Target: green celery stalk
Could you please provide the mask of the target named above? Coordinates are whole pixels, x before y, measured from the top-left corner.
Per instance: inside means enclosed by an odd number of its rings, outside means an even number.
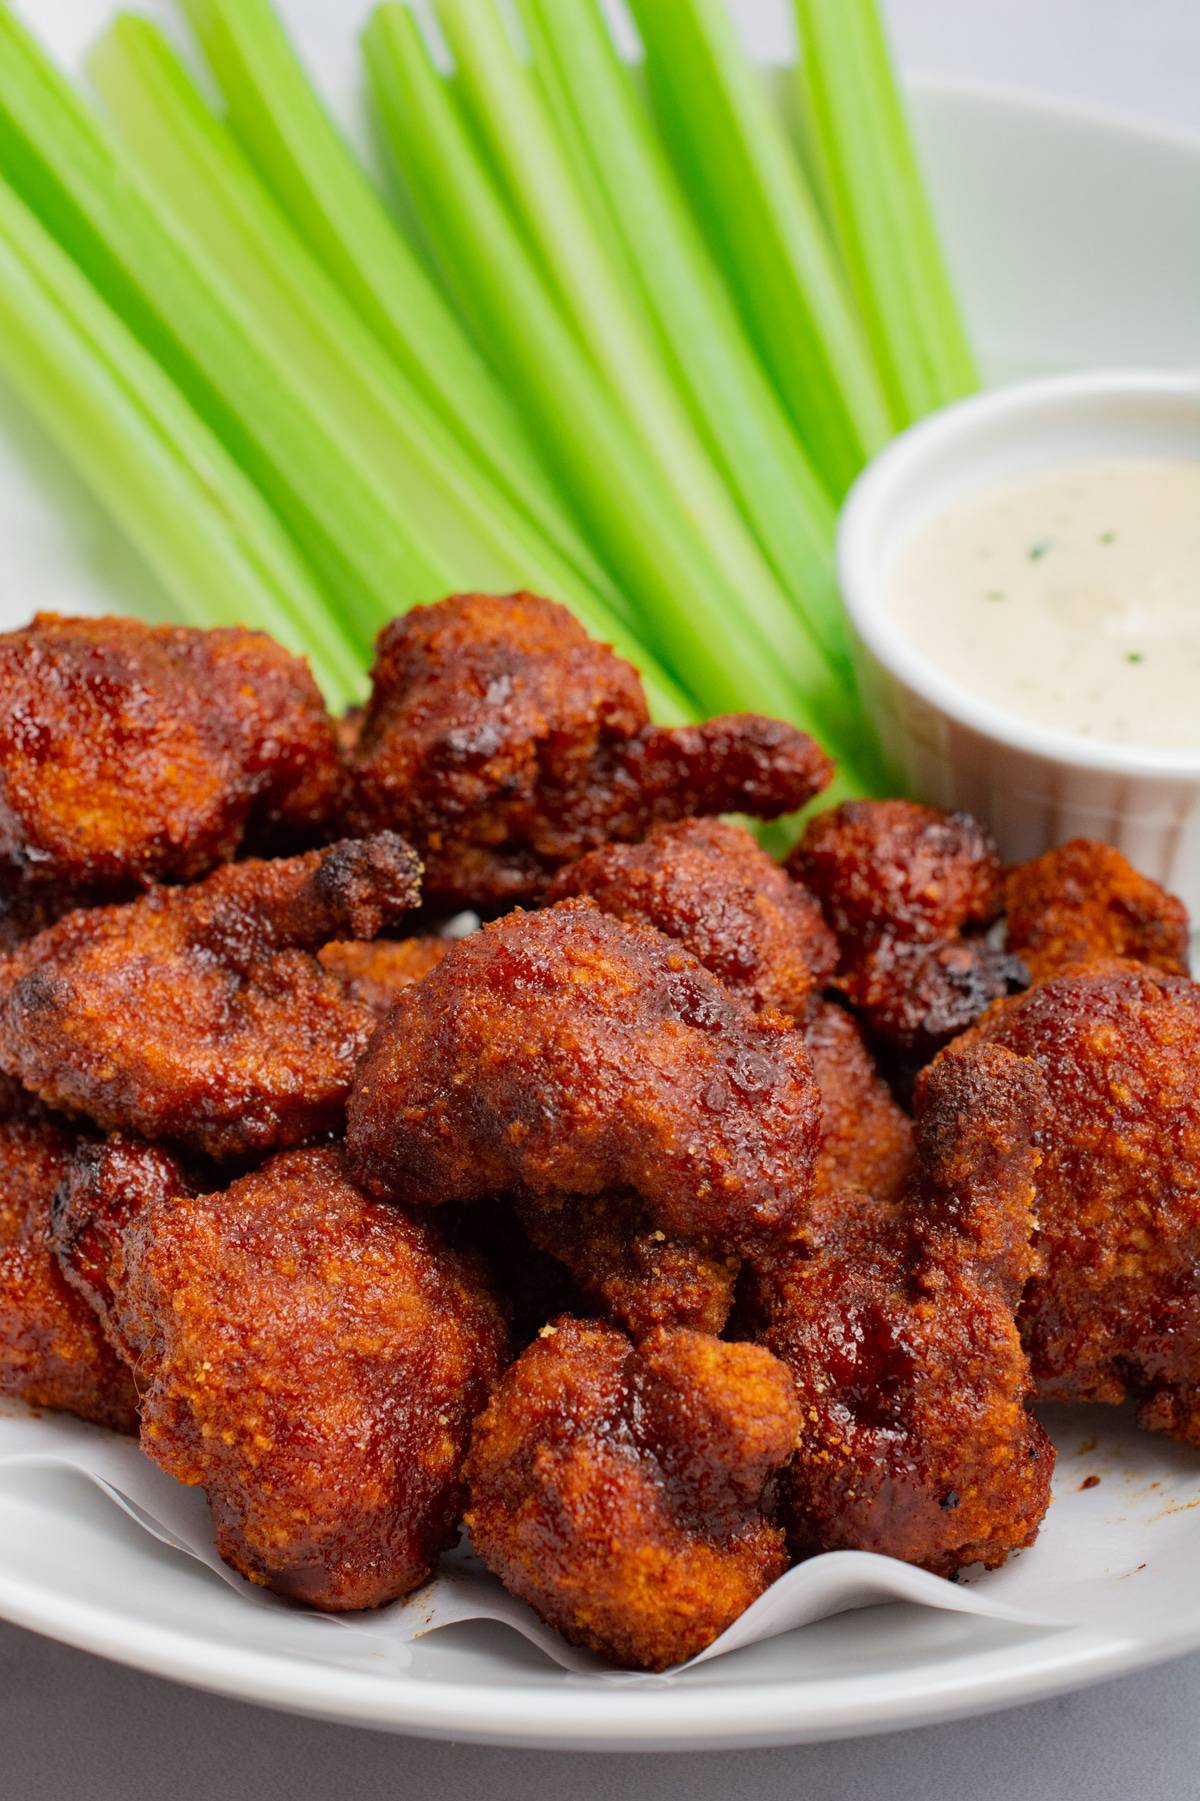
[[[228,132],[210,112],[162,33],[146,20],[125,16],[117,19],[96,45],[89,62],[94,81],[147,179],[255,315],[261,331],[273,333],[278,348],[357,443],[370,448],[372,465],[386,472],[394,505],[420,520],[427,541],[437,546],[447,578],[443,586],[534,587],[561,595],[600,636],[618,636],[626,653],[644,654],[575,571],[470,461],[405,379],[361,320],[308,254],[246,164]]]
[[[696,193],[720,263],[729,278],[763,358],[817,469],[839,500],[864,463],[890,437],[894,423],[847,282],[800,164],[741,44],[725,0],[629,0],[645,50],[647,76],[653,101],[691,192]]]
[[[850,673],[844,617],[833,569],[834,510],[746,336],[741,319],[713,263],[645,109],[634,92],[596,0],[576,0],[567,8],[551,0],[523,0],[521,15],[543,84],[556,95],[558,111],[572,113],[617,228],[623,233],[630,261],[671,353],[677,382],[685,389],[723,471],[781,582],[796,602],[815,639],[836,667]]]
[[[941,249],[876,0],[794,0],[802,53],[800,71],[813,140],[840,247],[895,418],[903,426],[978,387],[978,376]]]
[[[364,36],[368,73],[383,132],[442,264],[472,307],[477,327],[538,421],[584,512],[636,605],[647,635],[671,655],[672,670],[709,711],[758,706],[806,722],[815,718],[811,699],[746,621],[739,594],[731,591],[700,546],[695,521],[682,512],[640,440],[613,406],[602,378],[544,289],[539,273],[432,64],[418,24],[406,7],[389,3],[374,11]]]
[[[231,127],[248,157],[302,237],[428,403],[492,477],[596,587],[604,585],[599,566],[569,514],[565,499],[531,444],[517,412],[419,258],[389,217],[386,208],[327,112],[286,33],[272,0],[181,0],[218,84]]]
[[[76,468],[155,574],[180,617],[196,626],[244,624],[270,632],[291,650],[307,656],[330,704],[338,709],[360,696],[364,686],[363,664],[329,615],[325,600],[269,508],[158,366],[9,187],[0,182],[0,371]]]
[[[579,506],[633,600],[645,630],[707,712],[754,707],[783,715],[834,741],[845,722],[845,692],[809,645],[806,668],[793,668],[750,622],[741,592],[731,586],[697,539],[695,520],[679,503],[549,293],[443,81],[433,67],[420,28],[405,6],[384,4],[373,15],[364,38],[369,75],[384,134],[444,269],[473,307],[476,326],[538,422],[571,484]]]
[[[636,302],[636,291],[606,254],[603,229],[597,231],[558,139],[528,66],[519,59],[496,0],[438,0],[437,16],[456,60],[459,83],[514,209],[521,215],[557,297],[630,427],[638,434],[709,558],[738,599],[745,632],[754,634],[801,679],[814,659],[812,640],[755,540],[709,454],[670,375],[657,325]]]
[[[551,126],[559,155],[569,165],[570,177],[579,190],[589,220],[613,266],[626,283],[637,287],[637,272],[631,260],[626,238],[610,211],[606,187],[594,165],[586,138],[563,84],[548,76],[543,46],[534,43],[531,72]],[[510,19],[521,31],[527,44],[536,31],[536,22],[509,0]],[[461,80],[455,72],[451,77],[463,107],[470,106]]]
[[[363,454],[287,354],[196,243],[157,201],[133,163],[6,7],[0,7],[0,163],[12,184],[183,390],[279,513],[308,556],[355,641],[366,651],[379,624],[407,603],[446,592],[449,571],[400,510],[388,475]]]

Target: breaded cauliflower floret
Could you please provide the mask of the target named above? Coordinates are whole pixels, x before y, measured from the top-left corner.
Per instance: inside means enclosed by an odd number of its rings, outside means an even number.
[[[762,1342],[784,1361],[795,1379],[803,1420],[797,1451],[782,1490],[783,1513],[795,1551],[861,1549],[891,1555],[946,1575],[977,1560],[992,1568],[1033,1539],[1049,1501],[1053,1448],[1027,1406],[1032,1384],[1014,1316],[1031,1271],[1036,1134],[1046,1102],[1037,1066],[990,1046],[949,1053],[933,1068],[921,1092],[917,1128],[917,1166],[904,1199],[895,1202],[855,1193],[818,1196],[806,1245],[755,1266],[753,1303]]]
[[[1200,988],[1188,980],[1128,964],[1092,964],[1043,982],[988,1014],[965,1042],[1005,1047],[1039,1065],[1049,1092],[1051,1110],[1040,1140],[1044,1157],[1038,1175],[1038,1239],[1041,1265],[1026,1293],[1020,1320],[1040,1395],[1055,1400],[1137,1403],[1141,1423],[1200,1446]]]
[[[1183,903],[1137,872],[1119,851],[1096,840],[1076,839],[1012,870],[1005,883],[1009,944],[1037,980],[1090,960],[1123,959],[1142,963],[1167,973],[1187,976],[1189,968],[1189,920]]]
[[[529,1347],[505,1375],[474,1431],[467,1469],[470,1497],[467,1519],[475,1545],[493,1573],[569,1639],[627,1667],[660,1670],[688,1659],[718,1637],[788,1565],[783,1535],[770,1516],[771,1485],[792,1451],[800,1415],[786,1369],[763,1349],[682,1330],[655,1330],[636,1349],[622,1333],[605,1324],[562,1317]]]
[[[140,1376],[142,1447],[169,1475],[207,1491],[220,1555],[250,1580],[325,1611],[379,1606],[418,1588],[457,1533],[462,1503],[461,1467],[471,1426],[504,1362],[505,1325],[473,1259],[448,1249],[431,1223],[367,1200],[348,1182],[335,1147],[283,1153],[222,1191],[196,1194],[162,1152],[124,1140],[86,1157],[56,1214],[56,1234],[66,1266],[101,1307],[109,1335]]]
[[[752,1013],[690,955],[657,931],[627,925],[580,899],[533,913],[517,912],[460,941],[422,982],[401,994],[360,1064],[347,1118],[350,1164],[368,1192],[421,1207],[518,1190],[541,1197],[632,1190],[662,1230],[729,1252],[793,1232],[804,1208],[819,1131],[819,1100],[802,1037],[778,1014]]]
[[[72,913],[0,961],[0,1068],[14,1075],[56,1109],[89,1117],[103,1128],[167,1139],[215,1158],[244,1156],[313,1139],[339,1125],[355,1065],[375,1026],[375,1016],[318,963],[315,952],[332,939],[373,934],[417,903],[419,865],[408,845],[390,833],[287,859],[233,864],[186,888],[156,888],[131,904]]]
[[[91,887],[97,898],[143,887],[156,880],[192,880],[255,842],[324,832],[339,796],[341,781],[333,727],[307,665],[264,635],[236,628],[204,631],[119,618],[67,618],[43,613],[23,629],[0,635],[0,872],[13,871],[37,890],[48,884]]]
[[[810,737],[779,721],[739,714],[673,730],[651,726],[640,679],[633,667],[587,635],[565,607],[526,592],[506,596],[461,593],[393,620],[378,637],[370,702],[349,751],[351,821],[357,830],[397,829],[416,844],[424,861],[426,896],[436,904],[492,908],[542,896],[556,869],[609,840],[637,840],[657,821],[736,811],[770,819],[799,808],[829,783],[833,766]]]
[[[990,923],[1001,910],[1001,870],[995,847],[982,827],[967,814],[945,812],[905,800],[850,801],[813,819],[788,864],[816,895],[835,934],[853,948],[882,934],[914,942],[935,942]]]
[[[977,1018],[991,1002],[1011,992],[1027,978],[1022,964],[984,935],[1001,908],[1001,870],[994,844],[974,819],[901,800],[853,801],[814,819],[787,866],[817,896],[838,939],[843,963],[838,985],[882,1051],[899,1060],[901,1074],[910,1074]]]

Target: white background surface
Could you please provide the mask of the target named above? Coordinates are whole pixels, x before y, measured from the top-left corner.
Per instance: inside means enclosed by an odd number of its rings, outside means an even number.
[[[1173,1801],[1196,1794],[1200,1709],[1200,1657],[1090,1692],[974,1722],[863,1741],[795,1750],[652,1758],[607,1758],[462,1749],[387,1738],[274,1715],[180,1690],[0,1626],[0,1801],[268,1801],[276,1797],[372,1801],[397,1794],[426,1801],[501,1801],[543,1793],[557,1800],[704,1801],[744,1796],[822,1801],[988,1801],[1015,1796],[1025,1801]],[[886,0],[905,65],[1068,95],[1200,130],[1200,0]],[[783,0],[739,0],[759,49],[781,49],[786,43]],[[57,0],[40,0],[49,15]]]

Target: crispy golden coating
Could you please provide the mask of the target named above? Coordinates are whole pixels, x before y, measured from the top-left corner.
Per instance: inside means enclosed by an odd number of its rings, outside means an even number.
[[[1189,919],[1183,903],[1135,870],[1118,850],[1096,840],[1075,839],[1011,871],[1006,880],[1005,897],[1010,948],[1026,964],[1035,981],[1091,959],[1129,959],[1179,976],[1189,974]]]
[[[586,634],[566,609],[538,596],[459,594],[431,607],[417,607],[385,628],[378,639],[371,700],[350,757],[352,821],[360,830],[394,827],[415,842],[424,860],[426,897],[438,904],[494,907],[541,896],[556,869],[608,840],[638,840],[654,822],[696,814],[739,812],[770,818],[799,808],[828,784],[833,767],[812,740],[786,725],[747,714],[671,731],[650,726],[641,681],[632,667]]]
[[[944,813],[907,800],[849,802],[813,820],[787,868],[817,896],[838,939],[844,969],[838,984],[878,1045],[908,1068],[920,1066],[973,1021],[993,1001],[1014,991],[1027,977],[1017,959],[993,946],[982,934],[1000,913],[1001,873],[997,853],[986,833],[969,815]]]
[[[1026,1293],[1020,1322],[1040,1395],[1053,1399],[1138,1404],[1140,1422],[1200,1446],[1200,989],[1189,981],[1126,964],[1094,965],[1046,981],[987,1015],[967,1041],[1003,1046],[1037,1062],[1049,1090],[1051,1111],[1041,1138],[1044,1156],[1038,1176],[1038,1238],[1042,1266]]]
[[[582,895],[618,918],[654,927],[680,942],[724,983],[756,1005],[775,1007],[794,1018],[802,1016],[813,988],[827,982],[837,963],[837,945],[814,899],[762,850],[745,828],[713,819],[693,819],[653,828],[641,844],[606,844],[559,873],[550,889],[551,900]]]
[[[39,1407],[68,1412],[127,1433],[137,1430],[137,1396],[129,1369],[108,1344],[91,1309],[64,1281],[50,1239],[51,1202],[69,1167],[74,1143],[72,1135],[31,1101],[0,1121],[0,1392]]]
[[[883,1202],[896,1200],[907,1181],[913,1165],[913,1122],[897,1103],[874,1060],[859,1025],[844,1008],[830,1001],[817,1001],[805,1026],[805,1036],[822,1102],[823,1125],[821,1147],[815,1164],[814,1183],[817,1193],[834,1195],[850,1190],[868,1194]]]
[[[815,817],[788,863],[794,874],[816,894],[836,935],[854,947],[883,935],[918,942],[935,942],[974,926],[987,926],[1001,910],[1001,872],[997,853],[988,835],[970,815],[946,813],[905,800],[853,801]]]
[[[89,619],[40,615],[25,629],[0,635],[0,867],[33,883],[88,884],[108,897],[161,879],[192,880],[262,837],[310,835],[325,828],[342,785],[332,725],[308,668],[262,633],[149,626],[124,618]]]
[[[73,913],[0,961],[0,1066],[63,1112],[87,1115],[104,1128],[167,1139],[215,1157],[250,1155],[313,1138],[338,1126],[354,1067],[375,1026],[375,1016],[318,963],[313,951],[333,939],[370,936],[416,903],[418,864],[407,844],[389,833],[289,859],[229,865],[189,888],[155,888],[131,905]]]
[[[467,1518],[476,1548],[496,1575],[569,1639],[627,1667],[660,1670],[688,1659],[718,1637],[788,1565],[781,1531],[769,1518],[771,1479],[792,1453],[799,1415],[786,1370],[762,1349],[680,1330],[656,1330],[636,1348],[610,1325],[564,1318],[546,1330],[509,1369],[475,1428],[467,1470],[471,1498]]]
[[[533,913],[516,912],[458,942],[423,982],[401,993],[362,1061],[348,1111],[348,1147],[354,1171],[367,1192],[425,1206],[521,1190],[540,1196],[632,1190],[667,1235],[696,1238],[725,1253],[793,1232],[805,1204],[819,1132],[819,1100],[803,1040],[778,1013],[752,1013],[690,955],[655,930],[626,925],[581,899]]]
[[[339,941],[326,945],[319,953],[318,960],[341,984],[350,997],[370,1009],[377,1019],[384,1018],[397,994],[420,980],[443,959],[452,941],[441,937],[423,935],[401,940]]]
[[[604,845],[559,873],[550,889],[551,900],[581,895],[630,924],[651,926],[680,942],[730,989],[758,1007],[771,1006],[795,1018],[807,1014],[814,988],[829,980],[837,960],[837,945],[814,899],[775,863],[744,828],[710,818],[654,827],[642,843]],[[584,1205],[577,1197],[525,1198],[518,1210],[532,1241],[562,1259],[588,1298],[636,1339],[656,1325],[679,1325],[719,1334],[730,1313],[739,1260],[660,1230],[634,1195],[607,1192]]]
[[[457,1533],[463,1498],[461,1468],[472,1424],[504,1362],[505,1324],[474,1260],[449,1250],[430,1223],[365,1199],[347,1180],[335,1147],[283,1153],[219,1193],[192,1194],[158,1151],[118,1140],[87,1164],[58,1212],[65,1255],[83,1252],[85,1286],[107,1292],[108,1331],[139,1372],[143,1448],[169,1475],[207,1490],[220,1554],[248,1579],[324,1611],[380,1606],[419,1587]]]
[[[514,1202],[517,1218],[535,1248],[557,1258],[591,1304],[638,1340],[657,1326],[682,1326],[716,1335],[722,1331],[731,1310],[740,1261],[736,1255],[706,1249],[703,1244],[667,1234],[656,1226],[641,1199],[625,1189],[592,1196],[575,1194],[521,1195]]]
[[[1026,1406],[1031,1383],[1014,1316],[1031,1269],[1036,1132],[1046,1097],[1036,1066],[988,1046],[945,1056],[923,1086],[917,1132],[918,1166],[907,1198],[892,1205],[861,1195],[818,1197],[808,1244],[756,1269],[756,1304],[767,1323],[760,1337],[794,1374],[803,1420],[797,1453],[782,1490],[785,1519],[796,1551],[853,1548],[886,1553],[946,1575],[977,1560],[992,1568],[1033,1539],[1049,1501],[1054,1450]]]

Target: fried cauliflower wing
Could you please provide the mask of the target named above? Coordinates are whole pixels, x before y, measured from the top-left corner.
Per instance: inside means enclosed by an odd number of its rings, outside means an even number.
[[[475,1546],[493,1572],[571,1642],[588,1647],[618,1665],[658,1671],[688,1659],[718,1637],[788,1565],[782,1533],[769,1516],[771,1483],[791,1454],[800,1415],[786,1370],[764,1350],[683,1330],[656,1330],[637,1347],[608,1324],[564,1318],[546,1329],[507,1372],[475,1427],[467,1467],[470,1501],[467,1518]]]
[[[917,942],[936,942],[973,927],[985,927],[1000,913],[1001,873],[997,852],[983,828],[970,815],[947,813],[906,800],[850,801],[813,819],[789,863],[820,901],[834,933],[853,948],[882,934]]]
[[[791,873],[816,895],[838,940],[844,966],[838,984],[876,1043],[908,1069],[924,1064],[996,999],[1012,992],[1028,978],[1022,964],[983,935],[1001,912],[1001,870],[996,850],[982,828],[968,814],[949,814],[905,800],[849,802],[814,819],[787,865]]]
[[[380,1606],[419,1587],[457,1534],[463,1500],[461,1470],[471,1426],[505,1360],[505,1325],[475,1260],[449,1249],[431,1223],[365,1199],[347,1178],[334,1146],[282,1153],[222,1191],[195,1194],[164,1152],[116,1139],[85,1160],[57,1211],[56,1230],[64,1262],[104,1315],[110,1336],[139,1373],[142,1447],[172,1477],[207,1491],[220,1555],[246,1578],[321,1610],[336,1611]]]
[[[805,1203],[819,1131],[819,1102],[803,1040],[777,1013],[753,1014],[683,949],[657,932],[618,921],[583,899],[531,913],[516,912],[458,942],[425,980],[400,995],[360,1065],[348,1112],[348,1148],[353,1170],[367,1192],[424,1207],[521,1190],[540,1197],[631,1190],[661,1230],[729,1252],[792,1232]]]
[[[815,900],[763,851],[745,828],[713,819],[692,819],[653,828],[640,844],[606,844],[559,873],[550,888],[551,900],[584,895],[604,910],[631,923],[649,925],[676,939],[730,988],[758,1006],[771,1006],[796,1019],[804,1016],[812,991],[828,982],[837,962],[837,946]]]
[[[250,1155],[312,1139],[338,1126],[356,1062],[376,1025],[371,1008],[352,998],[312,954],[325,943],[350,936],[366,937],[397,919],[417,900],[419,863],[407,845],[390,833],[289,859],[231,864],[191,887],[153,889],[134,903],[73,913],[0,961],[0,1066],[57,1109],[89,1117],[104,1129],[129,1131],[221,1158]]]
[[[806,1245],[756,1266],[753,1306],[765,1323],[759,1338],[792,1372],[803,1415],[797,1450],[782,1489],[783,1514],[796,1552],[849,1548],[888,1554],[944,1575],[977,1561],[993,1568],[1034,1538],[1049,1501],[1054,1450],[1027,1408],[1032,1381],[1014,1317],[1035,1262],[1031,1248],[1037,1132],[1046,1095],[1035,1065],[989,1046],[944,1055],[923,1084],[917,1127],[917,1167],[905,1198],[892,1203],[861,1194],[818,1196]]]
[[[800,808],[829,782],[833,767],[810,738],[783,723],[746,714],[670,730],[650,726],[642,685],[633,667],[588,636],[564,607],[533,595],[459,594],[433,606],[417,607],[385,628],[378,638],[371,699],[349,757],[352,823],[361,831],[395,828],[417,845],[425,865],[425,895],[439,905],[495,907],[542,896],[555,870],[608,840],[638,840],[654,823],[695,814],[742,812],[769,818]]]
[[[1135,870],[1118,850],[1096,840],[1076,839],[1010,871],[1004,888],[1009,944],[1036,980],[1089,960],[1124,959],[1184,977],[1189,973],[1189,919],[1183,903]]]
[[[262,839],[322,833],[340,792],[341,778],[333,728],[308,667],[261,633],[149,626],[124,618],[68,618],[39,614],[27,628],[0,635],[0,872],[36,888],[89,887],[98,899],[121,895],[159,880],[192,880]]]
[[[1200,1446],[1200,990],[1186,979],[1126,964],[1093,964],[1045,981],[989,1013],[965,1042],[1005,1047],[1041,1067],[1052,1109],[1041,1136],[1043,1159],[1038,1175],[1038,1240],[1041,1264],[1026,1292],[1020,1320],[1039,1394],[1047,1399],[1137,1404],[1140,1423]]]
[[[91,1309],[67,1284],[59,1268],[50,1237],[51,1203],[69,1168],[75,1143],[73,1135],[32,1101],[7,1096],[0,1128],[0,1395],[12,1396],[36,1407],[65,1412],[127,1433],[137,1430],[137,1398],[131,1373],[107,1342]]]

